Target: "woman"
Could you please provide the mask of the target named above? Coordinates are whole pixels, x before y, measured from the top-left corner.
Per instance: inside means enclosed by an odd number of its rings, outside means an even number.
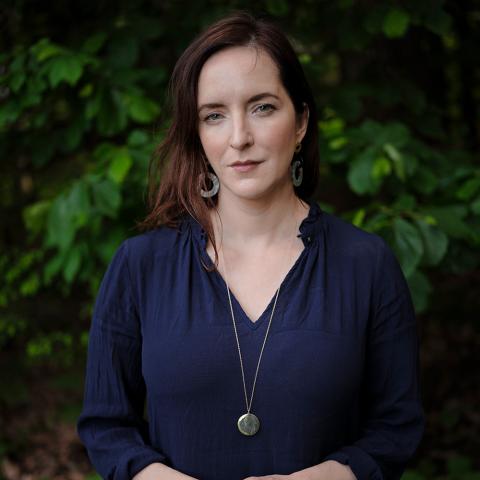
[[[77,428],[94,466],[104,478],[123,480],[173,479],[232,480],[261,477],[324,480],[399,479],[420,441],[424,424],[418,381],[418,343],[414,313],[408,288],[395,256],[383,240],[321,210],[312,198],[318,179],[317,118],[313,97],[292,47],[280,29],[271,21],[238,11],[211,26],[193,41],[178,61],[172,76],[173,121],[152,169],[151,211],[142,225],[149,231],[124,241],[113,258],[98,293],[90,334],[84,404]],[[161,170],[163,182],[157,187],[155,180]],[[142,418],[146,399],[148,423]]]

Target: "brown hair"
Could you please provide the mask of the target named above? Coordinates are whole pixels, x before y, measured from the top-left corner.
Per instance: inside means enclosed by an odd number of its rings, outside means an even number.
[[[200,185],[199,178],[205,178],[209,169],[198,134],[197,88],[200,72],[207,59],[220,50],[235,46],[249,46],[268,53],[279,69],[280,78],[299,116],[303,111],[303,103],[307,103],[309,110],[308,127],[302,143],[302,156],[304,161],[302,185],[295,187],[296,195],[302,199],[309,199],[315,192],[319,176],[319,161],[316,107],[313,96],[300,63],[288,39],[279,26],[267,14],[253,15],[243,10],[237,10],[213,24],[195,38],[179,58],[174,68],[168,87],[172,121],[162,142],[156,149],[149,166],[148,204],[149,212],[145,219],[136,225],[142,231],[153,229],[163,225],[177,228],[182,216],[188,213],[201,224],[213,246],[218,259],[209,210],[217,205],[217,196],[204,198],[199,195],[199,187],[209,190],[204,181]]]

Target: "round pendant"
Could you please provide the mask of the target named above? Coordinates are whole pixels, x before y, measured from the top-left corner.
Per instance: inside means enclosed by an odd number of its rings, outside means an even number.
[[[251,413],[246,413],[239,418],[237,423],[239,431],[243,434],[247,436],[251,436],[257,433],[259,429],[260,425],[259,419],[255,415]]]

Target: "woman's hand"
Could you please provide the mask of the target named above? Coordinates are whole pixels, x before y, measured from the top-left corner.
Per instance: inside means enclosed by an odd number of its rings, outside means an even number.
[[[243,480],[284,480],[288,478],[290,480],[357,480],[350,467],[333,460],[329,460],[316,465],[293,473],[289,475],[270,475],[258,477],[249,477]]]
[[[270,475],[258,477],[249,477],[243,480],[261,480],[259,479],[266,480],[284,480],[288,478],[288,479],[293,480],[293,479],[292,475],[294,475],[295,474],[290,475],[278,475],[274,474],[276,475]]]
[[[291,474],[292,480],[358,480],[348,465],[344,465],[334,460],[328,460],[319,464]]]

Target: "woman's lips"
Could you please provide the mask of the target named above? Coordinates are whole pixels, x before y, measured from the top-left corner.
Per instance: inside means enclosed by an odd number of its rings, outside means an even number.
[[[235,171],[242,172],[246,172],[252,170],[258,165],[262,162],[246,162],[242,164],[236,164],[232,165],[232,167]]]

